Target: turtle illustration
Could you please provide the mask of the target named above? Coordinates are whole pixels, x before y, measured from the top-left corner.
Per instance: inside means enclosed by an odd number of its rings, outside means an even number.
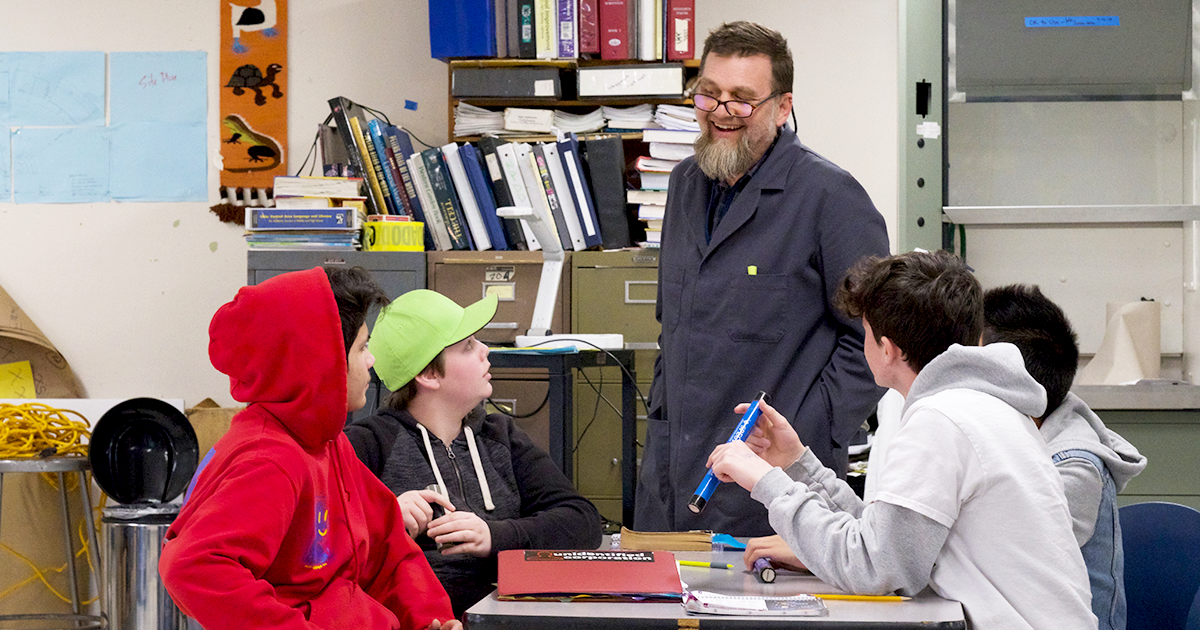
[[[271,97],[280,98],[283,94],[280,88],[275,82],[276,75],[282,70],[282,66],[276,63],[271,63],[266,69],[265,75],[257,66],[250,64],[243,65],[235,70],[225,87],[231,88],[234,95],[242,95],[247,90],[253,90],[256,95],[254,100],[255,104],[260,106],[265,104],[267,100],[262,91],[268,86],[273,88]]]

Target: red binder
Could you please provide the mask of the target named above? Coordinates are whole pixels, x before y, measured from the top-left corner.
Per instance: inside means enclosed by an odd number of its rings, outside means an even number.
[[[599,0],[598,14],[599,20],[600,54],[602,59],[611,60],[629,59],[631,33],[629,27],[630,9],[636,0]]]
[[[695,0],[666,0],[666,27],[667,31],[666,46],[666,60],[683,60],[695,58]]]
[[[681,601],[682,587],[674,555],[664,551],[567,551],[545,550],[508,550],[498,553],[498,595],[501,600],[553,600],[574,599],[584,601],[637,601],[668,602]]]

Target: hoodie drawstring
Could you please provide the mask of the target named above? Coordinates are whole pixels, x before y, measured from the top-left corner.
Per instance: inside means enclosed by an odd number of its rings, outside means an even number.
[[[448,497],[448,490],[445,484],[435,459],[428,433],[425,427],[417,422],[417,426],[421,433],[426,451],[436,480],[438,485],[438,493],[445,497]]]
[[[484,500],[485,509],[492,512],[495,508],[490,492],[489,486],[484,473],[478,452],[473,432],[469,426],[465,426],[464,429],[467,439],[468,446],[473,464]]]

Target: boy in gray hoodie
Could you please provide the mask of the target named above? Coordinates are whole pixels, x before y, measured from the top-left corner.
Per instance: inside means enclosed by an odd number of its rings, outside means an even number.
[[[800,441],[789,421],[768,405],[749,440],[717,446],[708,461],[720,480],[737,482],[768,508],[769,522],[803,564],[826,583],[854,594],[916,593],[928,586],[941,596],[961,602],[971,627],[978,629],[1021,628],[1096,628],[1083,558],[1073,536],[1061,482],[1031,417],[1045,412],[1045,390],[1025,371],[1019,351],[1009,343],[976,348],[983,324],[982,289],[963,262],[949,253],[912,252],[883,259],[865,259],[853,268],[838,290],[837,304],[851,317],[862,317],[865,333],[864,355],[878,385],[895,389],[905,396],[903,415],[882,467],[875,501],[865,505],[847,484],[822,465]]]
[[[1027,371],[1046,389],[1047,411],[1034,420],[1047,444],[1057,469],[1062,478],[1075,536],[1087,566],[1092,594],[1092,610],[1099,620],[1101,630],[1124,630],[1126,622],[1122,545],[1116,498],[1128,482],[1146,467],[1146,458],[1132,445],[1105,425],[1079,397],[1069,392],[1078,364],[1077,338],[1063,311],[1035,286],[1012,285],[989,290],[984,295],[985,317],[983,343],[1006,342],[1016,345],[1021,351]]]

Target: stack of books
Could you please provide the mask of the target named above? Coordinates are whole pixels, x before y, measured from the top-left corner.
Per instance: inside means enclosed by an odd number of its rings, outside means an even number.
[[[601,106],[602,115],[608,120],[608,131],[615,132],[634,132],[649,128],[658,128],[659,126],[654,119],[655,115],[653,106],[649,104],[641,104],[636,106],[626,107]]]
[[[357,194],[362,184],[362,179],[343,177],[290,177],[280,176],[275,179],[275,207],[247,207],[245,211],[246,241],[250,249],[356,249],[360,248],[362,224],[366,197]]]

